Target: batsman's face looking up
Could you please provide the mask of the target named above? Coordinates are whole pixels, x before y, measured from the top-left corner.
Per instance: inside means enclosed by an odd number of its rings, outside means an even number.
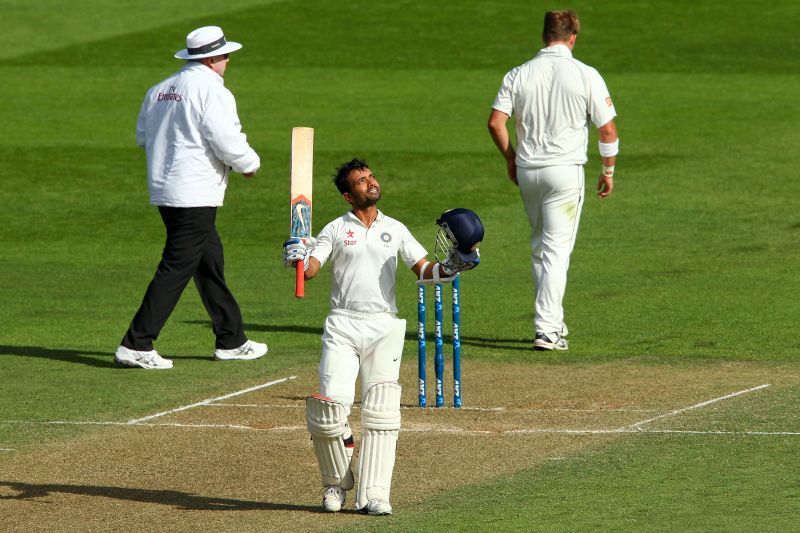
[[[352,170],[348,176],[347,181],[349,185],[349,191],[343,194],[345,200],[352,204],[354,208],[366,208],[375,205],[381,197],[381,193],[380,186],[371,170],[366,168]]]

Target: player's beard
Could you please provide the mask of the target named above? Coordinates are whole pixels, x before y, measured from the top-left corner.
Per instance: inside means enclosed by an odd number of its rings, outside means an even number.
[[[359,209],[364,209],[372,207],[376,205],[381,198],[381,191],[380,187],[376,187],[368,189],[367,193],[363,197],[359,198],[357,204],[353,206]],[[374,192],[370,193],[373,188]]]

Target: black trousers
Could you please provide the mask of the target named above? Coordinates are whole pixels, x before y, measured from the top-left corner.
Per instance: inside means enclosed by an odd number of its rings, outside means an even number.
[[[159,211],[166,228],[166,240],[161,261],[125,336],[121,344],[129,349],[148,351],[153,350],[153,344],[177,304],[182,293],[190,279],[194,279],[202,301],[211,319],[216,340],[216,348],[227,349],[237,348],[246,342],[240,308],[225,282],[223,246],[215,226],[217,207],[176,208],[159,206]]]

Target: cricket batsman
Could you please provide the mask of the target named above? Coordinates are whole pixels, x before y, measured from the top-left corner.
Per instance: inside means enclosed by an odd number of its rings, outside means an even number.
[[[327,261],[332,265],[331,309],[324,325],[321,360],[318,369],[320,382],[319,395],[307,397],[307,426],[311,435],[324,489],[322,504],[325,511],[338,512],[346,501],[346,492],[355,487],[351,464],[354,448],[354,438],[348,420],[354,400],[356,380],[361,378],[361,447],[358,459],[359,482],[355,498],[355,509],[370,515],[391,515],[390,492],[399,430],[401,425],[399,372],[407,322],[397,317],[395,290],[398,258],[413,271],[420,283],[440,283],[452,281],[458,273],[475,268],[480,262],[478,248],[484,232],[480,219],[471,211],[462,208],[447,211],[436,221],[450,245],[440,262],[429,262],[426,251],[402,223],[382,213],[376,206],[381,197],[381,187],[365,160],[354,159],[337,169],[333,182],[352,209],[326,225],[315,239],[291,238],[284,243],[284,264],[289,268],[302,261],[306,281],[314,278]]]

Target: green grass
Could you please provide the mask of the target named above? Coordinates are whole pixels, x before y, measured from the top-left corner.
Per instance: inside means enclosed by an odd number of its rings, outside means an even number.
[[[435,499],[398,513],[380,527],[387,531],[715,531],[794,531],[800,499],[800,485],[797,480],[799,443],[794,437],[695,436],[647,434],[622,439],[609,446],[573,457],[557,458],[542,467],[507,478],[438,495]],[[374,523],[367,526],[347,526],[350,531],[373,531]],[[780,461],[763,464],[763,456],[782,457]],[[754,495],[761,495],[757,504],[753,501]]]
[[[0,378],[0,420],[124,420],[262,382],[317,361],[320,329],[328,307],[328,272],[309,284],[304,302],[291,298],[291,274],[280,265],[280,246],[286,235],[290,128],[298,124],[316,127],[315,227],[319,228],[347,207],[327,179],[337,164],[357,155],[370,161],[385,191],[381,209],[405,222],[423,244],[432,245],[435,217],[446,208],[465,205],[480,213],[487,227],[480,268],[464,276],[462,324],[466,357],[499,361],[603,362],[620,358],[647,358],[664,365],[700,360],[793,362],[800,348],[796,327],[800,298],[796,267],[800,263],[796,131],[798,82],[794,28],[800,5],[782,0],[765,7],[746,2],[572,2],[584,25],[574,54],[602,72],[615,99],[621,143],[616,194],[602,202],[591,196],[599,163],[592,136],[586,200],[565,303],[572,344],[569,354],[545,356],[525,350],[532,336],[532,296],[527,225],[520,201],[484,126],[503,73],[535,54],[544,3],[519,1],[367,2],[280,1],[196,2],[191,12],[173,3],[78,1],[65,10],[60,3],[7,0],[2,11],[8,44],[0,54],[5,63],[3,134],[0,152],[4,208],[0,220]],[[263,160],[263,170],[251,183],[234,176],[217,224],[226,247],[228,277],[253,338],[270,342],[271,358],[259,364],[219,366],[208,359],[214,340],[195,290],[190,286],[156,345],[162,353],[176,358],[176,369],[162,374],[115,370],[110,360],[160,257],[163,233],[156,211],[147,204],[143,153],[134,144],[135,118],[145,89],[180,67],[172,55],[192,28],[214,22],[246,47],[233,56],[225,82],[235,93],[246,133]],[[782,521],[778,500],[734,522],[722,486],[744,499],[768,492],[785,457],[797,455],[796,438],[770,439],[751,459],[749,439],[690,440],[647,434],[486,487],[465,489],[454,496],[460,507],[433,500],[414,512],[428,529],[459,524],[489,491],[526,509],[508,530],[539,522],[570,529],[660,529],[674,514],[694,517],[679,529],[709,529],[754,526],[771,511]],[[0,447],[21,448],[41,439],[66,438],[84,429],[55,430],[0,424]],[[398,285],[401,314],[414,318],[414,278],[401,272]],[[761,483],[746,483],[735,466],[718,470],[712,464],[722,459],[729,465],[765,463]],[[673,461],[694,473],[679,483],[649,487]],[[704,489],[712,493],[709,518],[700,517],[690,500]],[[621,469],[629,483],[611,481],[602,465]],[[637,513],[627,514],[621,503],[635,496]],[[575,499],[582,502],[578,516],[570,518]],[[631,464],[614,463],[624,451]]]

